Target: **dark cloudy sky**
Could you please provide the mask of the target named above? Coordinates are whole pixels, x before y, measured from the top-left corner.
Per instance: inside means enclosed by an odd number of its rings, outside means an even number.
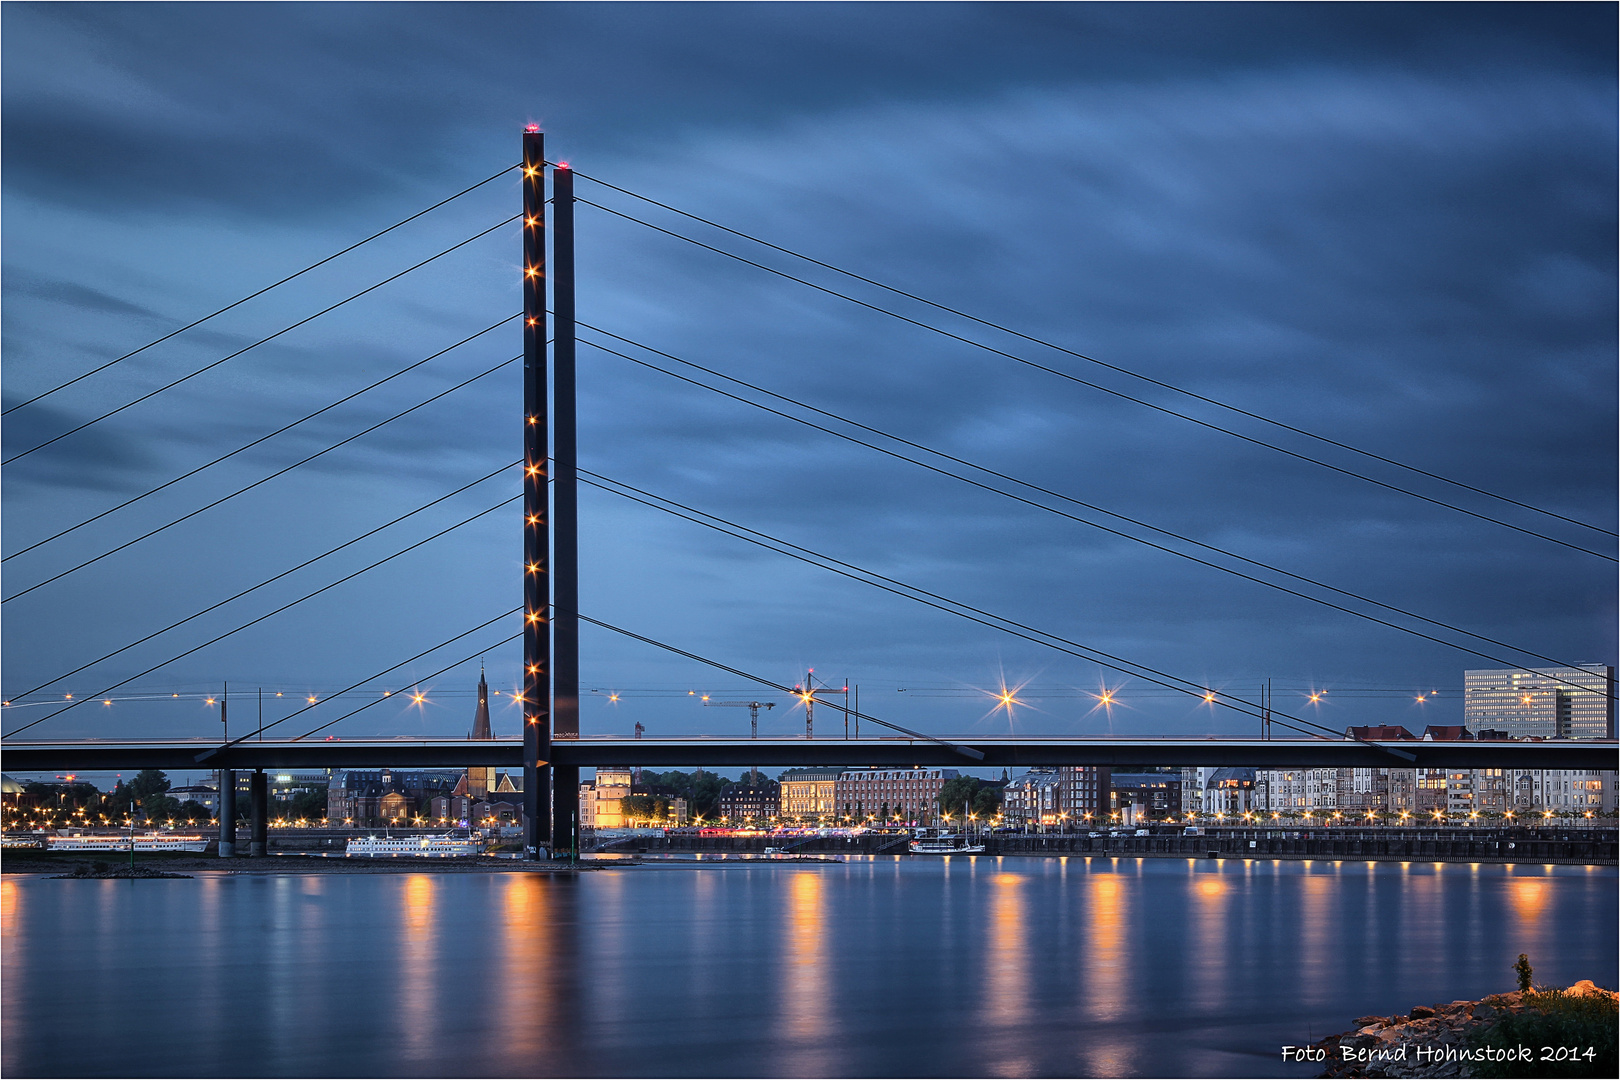
[[[1611,530],[1616,526],[1614,5],[882,5],[119,5],[4,6],[4,396],[8,409],[514,164],[524,123],[544,124],[549,154],[615,185],[1039,339],[1357,448]],[[29,735],[217,733],[204,691],[268,691],[267,719],[361,681],[366,691],[288,722],[289,735],[414,682],[428,701],[381,703],[331,733],[457,733],[468,726],[477,661],[428,674],[482,648],[495,687],[512,687],[519,663],[510,618],[380,679],[373,674],[518,605],[519,516],[510,505],[271,619],[177,661],[170,658],[516,494],[512,469],[328,558],[68,679],[58,677],[517,460],[520,371],[511,364],[288,474],[24,596],[15,594],[429,398],[520,352],[510,323],[229,460],[5,563],[4,693],[83,698],[154,666],[109,696],[31,729]],[[1422,628],[1517,663],[1615,661],[1615,563],[1202,427],[779,278],[582,204],[579,317],[606,331],[1054,492],[1502,643]],[[1287,711],[1325,687],[1322,722],[1458,722],[1463,669],[1499,664],[1264,587],[922,469],[584,346],[580,349],[581,466],[760,531],[1178,677],[1248,697],[1268,677]],[[595,489],[581,492],[584,613],[785,683],[804,673],[860,684],[862,710],[936,732],[1250,734],[1253,721],[773,554]],[[264,435],[518,311],[518,234],[509,224],[386,287],[5,467],[4,544],[8,555]],[[517,213],[511,174],[314,273],[5,417],[7,458],[264,337]],[[580,196],[1087,381],[1562,541],[1612,555],[1614,538],[1285,431],[766,250],[582,179]],[[588,627],[582,657],[587,733],[745,731],[746,710],[704,710],[686,691],[753,698],[746,682]],[[1006,679],[1028,702],[1009,719],[981,693]],[[802,714],[779,707],[763,728],[802,731]],[[13,702],[6,732],[49,710]],[[496,732],[514,733],[513,711],[497,704]]]

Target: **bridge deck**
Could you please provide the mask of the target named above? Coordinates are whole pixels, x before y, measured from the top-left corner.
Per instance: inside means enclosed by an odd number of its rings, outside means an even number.
[[[1395,742],[1374,744],[1347,740],[1134,739],[957,736],[947,745],[902,737],[852,740],[787,738],[732,739],[710,738],[641,739],[590,737],[553,743],[551,763],[572,766],[790,767],[928,766],[957,768],[1102,765],[1615,769],[1620,747],[1614,740],[1527,742]],[[220,752],[218,743],[200,739],[9,741],[0,746],[7,771],[25,772],[160,769],[459,768],[475,765],[517,769],[522,766],[522,744],[516,740],[400,737],[319,741],[268,740],[242,742]],[[959,746],[983,755],[964,754]]]

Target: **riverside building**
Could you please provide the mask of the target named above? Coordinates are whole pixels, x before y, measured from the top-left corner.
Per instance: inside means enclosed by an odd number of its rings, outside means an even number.
[[[1063,781],[1056,768],[1031,769],[1025,774],[1010,781],[1003,790],[1002,816],[1006,824],[1017,826],[1055,826],[1061,824],[1063,816]]]
[[[764,777],[745,776],[742,780],[726,785],[719,794],[718,811],[721,817],[729,820],[767,821],[776,817],[780,807],[780,791],[778,782]]]
[[[835,800],[838,816],[858,823],[870,819],[875,822],[898,820],[919,825],[934,825],[940,818],[939,797],[945,781],[958,777],[957,769],[865,769],[840,771],[835,786]]]
[[[1615,738],[1615,705],[1614,668],[1594,663],[1565,667],[1526,670],[1516,669],[1469,670],[1465,672],[1464,725],[1473,734],[1487,728],[1505,731],[1509,737],[1573,738]]]
[[[780,791],[779,813],[784,819],[816,821],[837,815],[837,782],[842,770],[834,768],[794,768],[786,771],[779,777]]]
[[[594,780],[580,783],[580,828],[622,828],[626,823],[621,800],[633,794],[632,771],[627,768],[616,769],[598,768]]]
[[[1058,769],[1062,784],[1063,813],[1072,821],[1079,823],[1090,821],[1105,822],[1111,811],[1111,768],[1104,766],[1065,766]]]

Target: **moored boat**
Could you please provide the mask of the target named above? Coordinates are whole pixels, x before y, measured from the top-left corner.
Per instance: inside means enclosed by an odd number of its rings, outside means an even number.
[[[349,839],[345,854],[349,856],[430,857],[446,857],[476,855],[480,850],[479,842],[468,833],[457,830],[445,835],[423,835],[398,837],[374,835]]]
[[[47,837],[47,849],[55,851],[93,851],[128,852],[132,845],[135,852],[173,851],[202,852],[206,850],[208,838],[204,836],[155,833],[134,835],[133,839],[128,835],[86,834]]]
[[[984,853],[985,844],[969,844],[963,836],[943,836],[934,838],[916,839],[911,841],[907,847],[910,852],[916,854],[947,855]]]

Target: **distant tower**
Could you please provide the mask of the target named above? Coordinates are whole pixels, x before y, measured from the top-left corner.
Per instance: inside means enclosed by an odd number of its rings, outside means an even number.
[[[493,738],[488,706],[488,688],[482,664],[477,691],[477,704],[471,737],[475,740],[489,740]],[[477,799],[484,799],[495,784],[494,767],[475,767],[467,769],[467,783],[470,794]]]

